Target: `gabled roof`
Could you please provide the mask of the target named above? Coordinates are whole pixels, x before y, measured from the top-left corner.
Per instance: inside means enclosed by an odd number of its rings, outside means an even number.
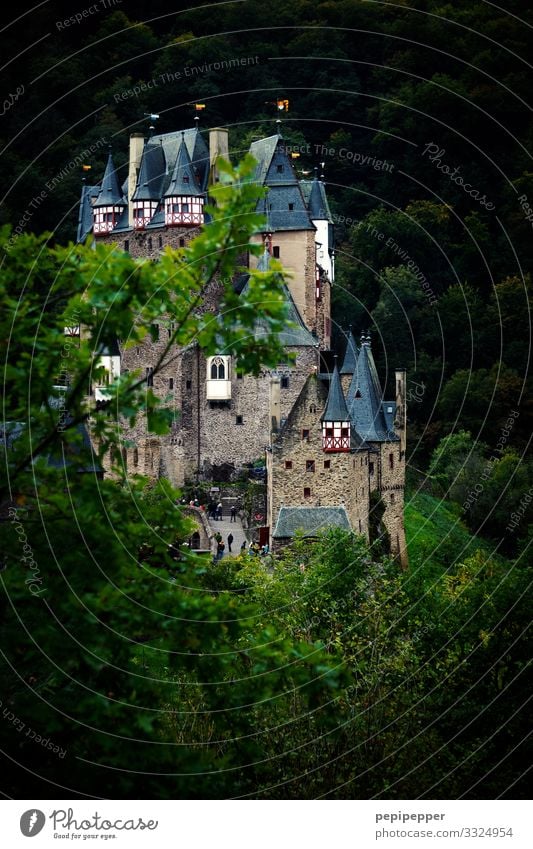
[[[133,201],[150,200],[159,201],[162,195],[163,188],[166,172],[166,164],[163,149],[160,144],[154,144],[150,141],[145,146],[142,155],[138,178],[136,187],[132,197]]]
[[[327,199],[324,183],[315,176],[314,180],[306,181],[302,180],[300,184],[302,191],[309,213],[311,220],[326,220],[330,223],[334,223]]]
[[[318,340],[307,328],[301,317],[297,307],[287,286],[283,282],[282,290],[287,306],[287,325],[278,335],[279,342],[286,347],[314,347],[318,346]],[[269,334],[266,322],[259,316],[254,327],[254,333],[256,340]],[[270,254],[265,250],[258,263],[257,271],[269,271]],[[242,294],[247,293],[249,286],[249,277],[242,289]]]
[[[383,396],[368,337],[363,336],[361,348],[357,360],[356,368],[347,395],[347,403],[351,420],[361,438],[367,442],[397,441],[398,437],[389,427],[383,412]]]
[[[338,527],[348,530],[352,529],[344,506],[326,507],[287,507],[281,506],[273,534],[274,539],[293,537],[298,530],[306,536],[315,536],[320,532],[331,527]]]
[[[184,133],[182,139],[177,155],[171,179],[167,189],[165,193],[165,197],[183,195],[200,195],[202,192],[198,184],[189,153],[185,142]]]
[[[321,421],[338,422],[343,422],[351,421],[342,388],[337,364],[335,359],[335,364],[330,383],[327,403],[324,412],[321,417]]]
[[[357,365],[357,361],[359,350],[351,329],[351,327],[347,340],[347,344],[344,358],[342,366],[340,370],[340,374],[345,374],[352,375],[355,373]]]
[[[106,167],[99,192],[93,207],[112,206],[125,206],[126,202],[123,196],[114,164],[111,151],[108,156]]]

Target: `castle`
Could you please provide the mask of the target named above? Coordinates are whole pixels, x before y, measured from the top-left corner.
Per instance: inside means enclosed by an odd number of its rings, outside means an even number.
[[[225,480],[244,466],[266,456],[267,484],[267,524],[261,535],[275,547],[289,541],[298,530],[310,535],[331,524],[351,529],[368,537],[372,499],[381,500],[382,522],[390,538],[391,549],[402,562],[407,562],[403,521],[406,416],[405,371],[396,370],[396,400],[384,402],[368,336],[363,336],[359,346],[350,330],[341,367],[331,365],[331,286],[334,281],[334,226],[322,179],[299,180],[280,131],[251,144],[250,152],[257,161],[256,181],[269,189],[257,208],[266,218],[265,231],[253,237],[264,248],[261,257],[245,256],[243,265],[267,268],[271,257],[279,258],[289,275],[284,288],[289,323],[282,335],[283,346],[294,356],[256,377],[237,372],[226,352],[206,358],[194,343],[175,352],[177,356],[154,375],[154,366],[172,328],[169,321],[157,325],[150,336],[135,348],[110,350],[102,359],[110,380],[122,370],[139,370],[158,395],[168,397],[177,414],[169,435],[160,438],[148,433],[141,418],[133,429],[124,424],[124,439],[134,447],[123,450],[128,469],[152,477],[164,476],[179,487],[189,480]],[[110,152],[101,184],[82,187],[77,239],[85,240],[90,233],[96,240],[115,244],[135,257],[157,258],[165,246],[185,247],[206,220],[204,210],[208,187],[218,181],[217,158],[229,158],[228,131],[222,127],[209,130],[209,146],[197,127],[145,138],[140,133],[131,134],[128,176],[121,183]],[[206,308],[216,309],[219,290],[215,281],[206,294]],[[247,274],[237,274],[233,282],[237,293],[246,290]],[[259,317],[255,333],[264,333]],[[102,388],[92,388],[97,400]]]

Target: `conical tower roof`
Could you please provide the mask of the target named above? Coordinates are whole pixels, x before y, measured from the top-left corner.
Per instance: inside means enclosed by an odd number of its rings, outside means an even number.
[[[361,348],[358,355],[356,367],[347,395],[347,403],[352,423],[363,440],[371,442],[389,441],[395,437],[387,427],[383,413],[382,404],[383,396],[370,344],[370,337],[363,334]]]
[[[337,364],[337,359],[335,356],[335,364],[330,383],[328,398],[325,410],[321,417],[321,421],[350,421],[350,417],[347,405],[344,396]]]
[[[356,372],[359,350],[351,328],[350,327],[345,354],[342,366],[340,370],[340,374],[352,375]]]
[[[316,175],[311,185],[311,190],[308,203],[308,207],[310,218],[313,220],[330,220],[330,216],[326,201],[323,185],[318,179]]]
[[[182,134],[182,138],[169,186],[165,193],[165,197],[182,195],[198,195],[203,194],[198,186],[194,171],[185,141],[184,134]]]
[[[106,167],[99,192],[93,207],[110,206],[126,206],[122,191],[120,187],[111,151],[108,156]]]

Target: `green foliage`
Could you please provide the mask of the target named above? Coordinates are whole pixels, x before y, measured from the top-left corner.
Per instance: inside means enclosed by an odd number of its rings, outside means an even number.
[[[10,795],[54,797],[62,786],[71,794],[136,797],[219,796],[227,791],[225,772],[254,759],[255,704],[295,691],[304,713],[337,686],[338,672],[321,653],[278,636],[267,623],[257,628],[258,613],[248,601],[204,587],[206,563],[183,546],[193,527],[178,508],[179,494],[165,480],[150,486],[140,475],[127,480],[120,459],[120,420],[146,414],[149,429],[160,434],[167,426],[168,412],[139,374],[124,375],[108,388],[106,403],[97,410],[86,393],[99,368],[101,352],[118,338],[135,345],[161,316],[171,316],[175,328],[155,370],[162,366],[173,344],[197,343],[205,353],[230,351],[244,371],[278,363],[281,350],[275,334],[286,321],[280,271],[252,273],[247,296],[237,298],[230,279],[242,249],[258,250],[249,240],[261,222],[253,211],[260,190],[248,180],[255,164],[248,159],[234,171],[227,166],[217,187],[211,222],[185,251],[166,251],[160,262],[136,261],[110,246],[48,247],[46,238],[23,235],[12,240],[4,229],[0,288],[5,304],[0,335],[4,362],[7,458],[1,480],[5,519],[0,526],[0,547],[3,553],[0,640],[2,647],[2,707],[17,718],[19,733],[8,720],[0,725],[2,749],[13,761]],[[202,308],[204,291],[214,277],[223,279],[221,308],[216,315]],[[106,453],[115,456],[115,479],[100,479],[100,462]],[[270,332],[258,344],[250,332],[259,313]],[[64,326],[82,325],[80,339],[65,337]],[[36,735],[53,741],[55,752],[33,741]],[[248,784],[239,772],[234,775],[233,792]],[[98,449],[94,453],[81,428],[90,429]]]

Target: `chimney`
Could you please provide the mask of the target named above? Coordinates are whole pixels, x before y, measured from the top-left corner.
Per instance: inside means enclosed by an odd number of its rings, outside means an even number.
[[[397,434],[400,439],[400,448],[401,456],[405,453],[406,447],[406,373],[405,369],[395,369],[396,396],[396,412],[394,426]]]
[[[271,427],[271,431],[275,432],[279,429],[280,423],[280,377],[276,375],[271,377],[270,386],[270,407]]]
[[[229,160],[228,131],[226,128],[215,127],[209,130],[209,136],[210,170],[209,184],[214,186],[219,180],[219,174],[216,165],[216,161],[219,156]]]
[[[132,196],[135,191],[137,183],[137,177],[139,172],[141,159],[144,146],[144,135],[141,133],[134,133],[130,135],[129,160],[128,183],[128,223],[129,227],[133,228],[133,205],[131,201]]]

